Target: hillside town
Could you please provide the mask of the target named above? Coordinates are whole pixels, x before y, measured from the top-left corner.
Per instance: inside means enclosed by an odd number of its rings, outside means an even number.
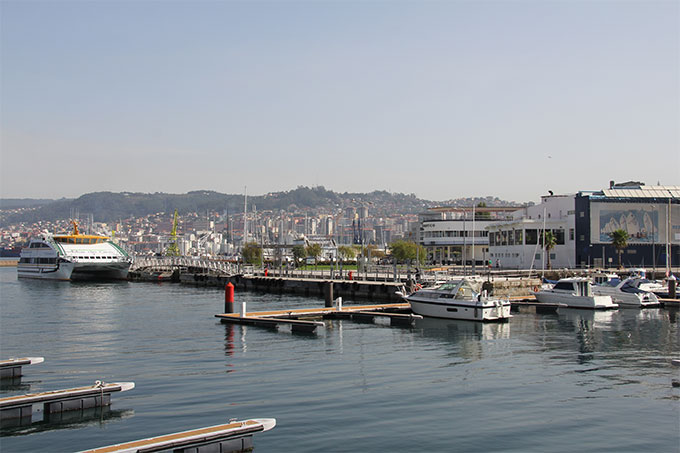
[[[650,186],[634,181],[616,184],[613,180],[607,189],[566,194],[541,194],[539,203],[522,206],[488,206],[483,202],[462,206],[432,206],[416,214],[405,214],[392,207],[392,216],[387,208],[367,203],[289,211],[259,210],[245,199],[242,212],[212,211],[186,213],[162,212],[105,223],[86,213],[72,212],[70,217],[51,222],[41,221],[9,225],[0,230],[0,244],[4,256],[18,256],[21,247],[29,238],[42,232],[64,233],[73,229],[72,219],[77,219],[81,231],[108,236],[135,257],[164,256],[171,248],[183,256],[206,257],[239,262],[244,244],[252,244],[260,248],[264,262],[291,262],[295,245],[319,244],[321,252],[316,258],[322,261],[339,260],[338,248],[345,245],[371,246],[374,261],[381,259],[390,253],[390,244],[400,240],[416,242],[426,250],[425,263],[433,265],[489,265],[510,269],[526,269],[546,267],[569,268],[609,267],[617,265],[619,257],[625,266],[660,267],[680,262],[680,186]],[[630,238],[624,251],[615,249],[609,235],[617,229],[624,229]],[[550,232],[555,242],[546,251],[541,232]]]

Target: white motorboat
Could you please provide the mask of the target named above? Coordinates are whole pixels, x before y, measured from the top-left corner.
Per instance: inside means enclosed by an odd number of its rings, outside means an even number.
[[[638,288],[635,284],[635,279],[628,278],[624,280],[616,279],[612,279],[602,284],[593,286],[593,292],[597,295],[607,295],[612,297],[613,301],[622,307],[644,308],[651,307],[656,307],[660,306],[660,302],[654,293]]]
[[[56,235],[45,233],[38,237],[31,239],[27,247],[23,248],[17,266],[18,277],[23,278],[50,279],[55,280],[88,279],[126,279],[132,260],[129,255],[120,247],[105,236],[79,234],[76,223],[72,234]]]
[[[483,282],[469,278],[463,278],[454,280],[450,280],[440,285],[428,288],[423,288],[403,298],[409,303],[413,312],[422,316],[451,319],[457,319],[479,321],[504,321],[510,318],[511,303],[507,300],[489,297],[481,289]]]
[[[617,304],[613,302],[612,297],[608,295],[593,295],[593,286],[590,280],[583,278],[562,278],[551,288],[534,292],[537,301],[542,303],[563,304],[570,308],[593,309],[612,309],[619,308]]]
[[[632,269],[629,278],[631,282],[635,287],[644,291],[655,293],[657,296],[662,295],[668,295],[668,286],[662,281],[647,279],[647,273],[645,269]]]

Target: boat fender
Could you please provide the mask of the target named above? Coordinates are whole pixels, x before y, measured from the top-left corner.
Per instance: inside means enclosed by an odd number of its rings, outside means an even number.
[[[533,290],[534,292],[538,292],[539,291],[539,287],[538,286],[534,286]]]

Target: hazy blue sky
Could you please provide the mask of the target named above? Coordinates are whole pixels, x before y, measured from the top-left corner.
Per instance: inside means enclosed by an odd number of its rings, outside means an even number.
[[[316,185],[343,192],[382,190],[410,193],[433,200],[490,195],[516,201],[534,201],[549,190],[559,193],[605,188],[609,181],[639,180],[652,184],[680,184],[680,3],[676,1],[324,1],[320,2],[136,1],[1,1],[1,126],[0,197],[71,197],[94,191],[184,192],[203,188],[229,193],[257,194]]]

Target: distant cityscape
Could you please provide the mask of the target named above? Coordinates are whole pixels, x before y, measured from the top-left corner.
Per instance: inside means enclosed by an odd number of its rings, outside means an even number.
[[[50,202],[8,207],[0,209],[0,246],[4,256],[16,256],[29,238],[42,232],[67,233],[74,229],[70,219],[77,219],[81,231],[109,236],[132,255],[140,257],[163,256],[174,243],[181,255],[238,261],[244,244],[253,243],[262,248],[264,261],[289,261],[294,245],[320,244],[322,248],[321,261],[338,259],[338,247],[342,245],[370,246],[384,255],[394,241],[401,240],[416,242],[427,250],[427,263],[434,265],[483,265],[519,269],[541,268],[548,262],[559,268],[607,267],[615,265],[618,251],[612,246],[609,235],[613,229],[624,228],[631,238],[622,260],[626,266],[669,266],[680,261],[680,186],[650,186],[634,181],[617,184],[612,180],[608,189],[576,191],[572,194],[541,194],[539,203],[514,204],[490,197],[461,199],[439,204],[409,196],[379,192],[371,194],[336,194],[321,188],[300,188],[290,192],[247,198],[243,195],[218,196],[213,191],[186,194],[195,205],[205,198],[215,199],[213,204],[228,203],[225,208],[179,212],[175,223],[174,209],[103,221],[74,200],[60,207],[71,211],[58,220],[29,220],[34,216],[50,212]],[[122,208],[120,198],[139,200],[140,194],[87,194],[83,200],[98,196],[100,213]],[[551,231],[556,241],[548,256],[542,246],[541,231]],[[257,209],[264,204],[270,209]],[[185,201],[173,199],[178,205]]]

